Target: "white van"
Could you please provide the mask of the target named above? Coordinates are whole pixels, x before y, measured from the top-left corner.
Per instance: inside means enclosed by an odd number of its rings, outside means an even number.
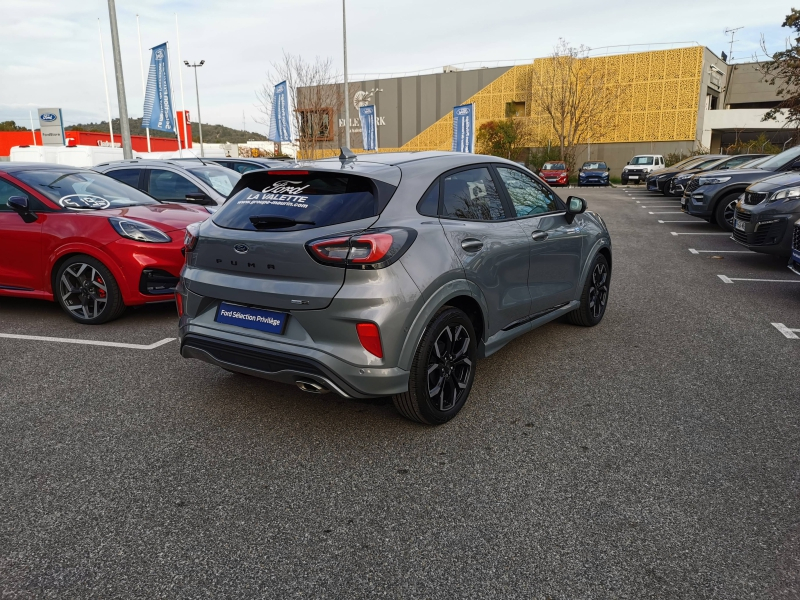
[[[623,184],[644,182],[649,174],[657,170],[665,168],[665,162],[662,155],[635,155],[622,170],[621,179],[621,183]]]

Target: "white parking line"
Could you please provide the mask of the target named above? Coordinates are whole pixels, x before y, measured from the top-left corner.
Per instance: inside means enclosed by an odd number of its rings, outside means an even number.
[[[736,281],[764,282],[791,283],[800,283],[800,279],[790,280],[792,279],[767,279],[745,278],[731,278],[724,275],[718,275],[719,278],[725,283],[733,284]]]
[[[142,350],[151,350],[175,340],[177,338],[165,338],[155,343],[147,345],[89,340],[50,337],[0,333],[0,338],[17,339],[26,340],[89,345],[113,347]]]
[[[703,224],[707,225],[709,223],[699,220],[694,221],[696,220],[691,221],[687,220],[672,220],[670,221],[658,220],[658,223],[673,223],[696,224]]]
[[[712,250],[697,250],[692,248],[688,248],[689,252],[693,254],[706,253],[711,253],[715,254],[724,253],[737,253],[752,254],[755,256],[756,254],[750,251],[738,251],[728,250],[724,251]]]
[[[674,236],[683,235],[722,235],[730,237],[729,233],[705,232],[673,232],[675,231],[669,233]]]
[[[658,212],[648,211],[648,214],[654,215],[657,214],[683,214],[682,211],[664,211]]]
[[[787,327],[781,323],[771,323],[774,327],[778,329],[786,338],[791,339],[800,339],[800,335],[799,337],[796,333],[800,333],[800,329],[792,329]]]
[[[644,205],[641,205],[640,208],[674,208],[678,205],[673,203],[673,204],[656,205],[652,205],[652,204],[648,206]]]

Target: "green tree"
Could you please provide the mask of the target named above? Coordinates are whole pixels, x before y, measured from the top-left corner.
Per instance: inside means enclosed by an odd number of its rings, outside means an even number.
[[[782,99],[779,105],[767,111],[762,120],[773,120],[782,115],[786,117],[787,123],[795,129],[800,129],[800,10],[792,8],[781,26],[789,28],[795,32],[794,44],[781,51],[772,54],[772,61],[761,64],[761,69],[765,76],[765,80],[771,85],[777,86],[776,95]],[[769,54],[762,36],[762,47],[765,53]]]
[[[16,125],[15,121],[12,120],[0,122],[0,131],[6,132],[11,131],[28,131],[27,127]]]
[[[483,123],[479,127],[476,137],[477,153],[497,156],[513,160],[519,160],[525,151],[526,131],[526,123],[524,119],[518,118],[510,118],[502,120],[494,120]]]

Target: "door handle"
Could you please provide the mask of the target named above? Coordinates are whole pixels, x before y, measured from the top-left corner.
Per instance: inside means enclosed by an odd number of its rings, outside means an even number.
[[[461,245],[464,250],[468,252],[477,252],[481,250],[483,246],[483,242],[478,239],[472,238],[467,238],[461,241]]]
[[[532,233],[532,239],[535,241],[543,241],[547,239],[549,234],[545,231],[537,230]]]

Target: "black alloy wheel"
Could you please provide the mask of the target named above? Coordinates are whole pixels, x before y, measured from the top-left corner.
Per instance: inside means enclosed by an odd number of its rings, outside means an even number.
[[[118,286],[112,275],[102,263],[86,255],[76,255],[62,264],[56,275],[54,293],[56,299],[66,313],[76,321],[85,324],[100,324],[116,318],[125,309]]]
[[[593,262],[582,291],[579,307],[566,315],[569,322],[573,324],[588,327],[593,327],[601,322],[607,307],[610,289],[610,269],[607,259],[602,254],[598,254]]]
[[[733,231],[736,204],[742,192],[734,192],[723,197],[719,202],[715,211],[715,219],[718,226],[725,231]]]
[[[453,418],[465,404],[474,381],[477,356],[477,338],[470,320],[462,310],[445,305],[431,320],[418,345],[412,364],[408,392],[393,396],[393,401],[398,412],[408,419],[432,425],[442,424]]]

